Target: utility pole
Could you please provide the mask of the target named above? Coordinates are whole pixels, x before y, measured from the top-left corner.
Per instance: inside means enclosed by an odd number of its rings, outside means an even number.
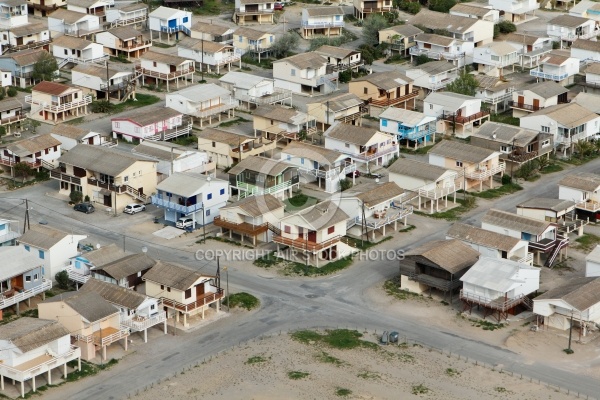
[[[521,72],[524,72],[524,56],[526,51],[525,36],[525,35],[527,31],[524,31],[523,34],[523,50],[521,58]]]
[[[201,42],[201,53],[202,51],[201,60],[201,80],[203,83],[204,79],[204,61],[204,39],[202,39]]]
[[[364,236],[367,235],[368,235],[366,224],[365,215],[365,211],[364,200],[362,203],[361,227],[361,246],[364,247]]]
[[[123,239],[123,252],[126,252],[126,237],[124,234]]]
[[[466,200],[466,168],[463,163],[463,200],[467,201]]]
[[[107,60],[106,65],[106,101],[109,102],[109,95],[110,91],[109,86],[110,82],[109,81],[109,64]]]
[[[572,338],[573,317],[573,308],[571,311],[571,316],[569,332],[569,336],[567,352],[570,353],[572,352],[571,346]]]
[[[326,105],[326,117],[327,125],[329,125],[329,100],[327,100]]]
[[[30,229],[29,209],[28,203],[28,199],[25,199],[26,211],[25,210],[24,224],[23,233],[25,233],[26,232],[26,228],[29,229]]]

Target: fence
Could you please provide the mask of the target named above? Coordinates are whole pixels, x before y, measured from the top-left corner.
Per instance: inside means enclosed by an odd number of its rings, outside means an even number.
[[[336,329],[346,329],[355,330],[362,333],[363,337],[374,336],[378,339],[385,330],[383,329],[371,329],[348,325],[307,327],[285,330],[280,330],[243,341],[239,341],[238,344],[219,351],[212,355],[200,358],[194,363],[168,374],[163,378],[128,393],[126,398],[130,399],[134,396],[138,396],[155,387],[159,387],[164,382],[175,379],[179,376],[219,357],[235,351],[252,343],[260,342],[267,339],[284,335],[289,335],[295,332],[305,330],[311,330],[319,332],[323,332]],[[558,393],[566,394],[580,399],[591,400],[600,400],[600,397],[594,397],[554,384],[516,372],[506,368],[501,364],[496,365],[479,361],[479,360],[465,356],[458,352],[427,345],[426,343],[404,336],[399,336],[397,343],[390,344],[387,346],[419,346],[431,352],[436,352],[449,358],[454,358],[465,363],[497,372],[506,374],[517,379],[547,387]]]

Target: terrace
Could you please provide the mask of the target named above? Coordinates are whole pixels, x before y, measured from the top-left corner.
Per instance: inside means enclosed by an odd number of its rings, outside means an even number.
[[[212,293],[207,293],[201,296],[197,296],[195,301],[185,304],[169,299],[162,297],[161,300],[164,306],[180,311],[184,313],[188,313],[197,309],[205,307],[221,299],[224,295],[224,290],[220,288],[217,288],[217,291]]]

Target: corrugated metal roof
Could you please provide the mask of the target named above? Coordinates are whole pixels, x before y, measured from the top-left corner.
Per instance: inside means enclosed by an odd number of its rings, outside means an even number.
[[[535,117],[541,115],[545,115],[567,128],[574,128],[586,123],[587,122],[598,118],[598,115],[577,103],[570,103],[560,104],[553,106],[547,107],[534,112],[522,118],[526,118]]]
[[[575,28],[580,26],[590,21],[589,19],[565,14],[556,17],[548,21],[548,24],[557,26]]]
[[[69,306],[88,322],[91,323],[102,320],[111,316],[119,313],[119,311],[116,307],[105,300],[98,294],[92,291],[86,291],[67,292],[57,295],[42,302],[42,304],[47,303],[63,302]]]
[[[446,109],[450,111],[455,111],[462,107],[466,101],[476,100],[476,98],[471,96],[450,92],[431,92],[424,100],[424,102],[442,106]]]
[[[83,169],[112,176],[117,176],[135,163],[140,161],[145,162],[156,163],[156,162],[140,156],[102,146],[95,146],[83,144],[79,144],[64,154],[57,161],[70,165],[76,166]]]
[[[579,173],[567,175],[558,182],[558,186],[564,186],[585,191],[589,192],[593,192],[597,190],[600,186],[600,175],[589,173]]]
[[[21,244],[16,246],[0,246],[0,259],[3,260],[2,264],[2,268],[0,268],[0,280],[3,281],[7,280],[40,266],[44,265],[45,261],[40,259],[38,255],[26,250]]]
[[[258,156],[251,156],[242,160],[234,166],[228,171],[229,175],[236,175],[247,170],[256,172],[267,175],[274,176],[281,175],[284,171],[293,167],[283,162]]]
[[[310,121],[316,120],[315,118],[293,108],[276,105],[266,104],[258,107],[253,113],[253,115],[272,120],[282,122],[293,125],[303,125]]]
[[[50,250],[52,247],[71,234],[68,233],[49,226],[41,225],[33,225],[30,229],[25,232],[18,240],[19,243],[30,245],[34,247],[46,250]]]
[[[407,192],[394,182],[377,183],[375,182],[368,182],[356,185],[342,193],[342,197],[356,197],[368,208],[377,206],[382,203],[391,201],[398,198]]]
[[[573,209],[575,205],[574,201],[549,198],[544,198],[536,197],[528,200],[522,203],[517,205],[517,208],[525,208],[540,209],[549,210],[557,212],[565,211],[569,211]]]
[[[172,96],[181,96],[190,101],[197,103],[213,99],[220,97],[227,97],[231,96],[231,92],[228,90],[218,85],[211,83],[207,84],[204,84],[192,86],[182,89],[178,91],[167,94],[167,99]]]
[[[520,239],[487,230],[462,223],[454,223],[447,232],[447,236],[466,242],[476,244],[482,246],[507,252],[511,251],[520,243]]]
[[[107,263],[101,266],[95,266],[93,270],[101,270],[103,271],[118,281],[140,272],[142,272],[150,268],[156,264],[155,260],[143,253],[139,253],[126,256],[117,260]]]
[[[427,181],[434,182],[438,181],[444,174],[451,170],[423,162],[412,159],[404,158],[399,158],[388,168],[388,172],[404,176],[412,177]],[[458,174],[454,171],[451,171],[456,175]]]
[[[479,127],[481,128],[475,133],[472,136],[494,141],[500,143],[510,144],[522,147],[528,144],[538,137],[539,133],[540,132],[507,124],[488,121]]]
[[[61,142],[49,134],[42,134],[29,138],[20,140],[6,145],[6,148],[18,156],[28,156],[45,150],[56,146],[60,146]]]
[[[246,89],[250,89],[254,87],[262,82],[267,81],[273,82],[272,79],[244,72],[230,71],[218,80],[221,82],[234,85],[234,87],[239,88]]]
[[[50,320],[28,317],[22,317],[0,326],[0,340],[8,341],[23,353],[39,348],[62,337],[69,336],[70,332],[58,321],[54,320]]]
[[[413,79],[409,78],[404,74],[397,71],[388,71],[384,72],[380,72],[371,74],[352,80],[350,83],[352,86],[353,82],[360,82],[365,81],[370,83],[378,87],[387,91],[395,89],[413,82]]]
[[[600,278],[596,277],[577,277],[561,283],[560,285],[543,293],[534,299],[534,303],[546,300],[563,300],[578,311],[583,312],[600,303]]]
[[[450,13],[452,11],[466,14],[478,16],[479,17],[483,17],[493,10],[492,8],[487,8],[479,5],[475,3],[458,3],[450,9]]]
[[[427,116],[423,113],[401,108],[393,107],[389,107],[380,114],[379,117],[381,119],[386,119],[394,121],[401,122],[403,126],[412,127],[420,126],[424,124],[436,121],[436,117]]]
[[[202,192],[203,189],[216,184],[216,182],[221,182],[225,183],[226,182],[217,178],[212,178],[206,175],[180,172],[175,172],[157,185],[157,189],[166,192],[175,194],[187,198],[194,196]]]
[[[543,221],[527,217],[504,211],[494,209],[490,209],[485,215],[482,220],[483,223],[487,223],[491,225],[502,227],[507,229],[538,236],[544,233],[547,228],[551,225],[551,222]]]
[[[247,197],[239,201],[233,203],[225,207],[222,207],[221,210],[225,210],[235,208],[240,208],[252,217],[258,217],[275,210],[284,208],[284,202],[269,194],[265,195],[256,195]]]
[[[481,254],[469,246],[456,239],[440,240],[428,242],[414,249],[407,251],[404,255],[408,258],[413,258],[422,257],[428,260],[432,263],[453,274],[457,273],[472,266],[478,259]]]
[[[321,165],[332,165],[338,160],[346,158],[347,156],[340,152],[309,144],[296,141],[291,141],[286,147],[281,150],[281,153],[289,154],[293,156],[305,158],[316,161]]]
[[[440,46],[446,47],[452,45],[456,40],[456,39],[446,36],[439,35],[435,34],[425,33],[421,33],[415,37],[415,41],[434,44]]]
[[[84,253],[78,257],[88,260],[92,265],[96,267],[100,267],[104,265],[118,260],[126,257],[129,253],[125,252],[121,247],[113,243],[109,244],[110,245],[99,247],[101,248]]]
[[[350,217],[340,208],[334,202],[327,200],[299,212],[295,214],[284,217],[281,221],[298,216],[302,218],[306,223],[306,227],[313,230],[320,230],[324,228],[329,227],[346,220]]]
[[[316,16],[329,16],[342,15],[340,16],[346,15],[341,7],[308,7],[306,8],[305,8],[309,16],[315,17]]]
[[[482,148],[468,144],[450,140],[443,140],[443,141],[434,146],[428,153],[442,156],[454,160],[477,164],[489,159],[500,152]]]
[[[143,277],[142,279],[154,282],[172,288],[182,291],[189,289],[195,282],[201,279],[208,280],[214,276],[206,275],[179,265],[158,261],[155,266],[150,269]]]
[[[96,279],[90,279],[81,287],[79,291],[86,291],[95,293],[101,296],[105,300],[113,304],[133,310],[137,309],[146,299],[146,296],[135,291],[112,283],[106,282]]]
[[[408,20],[408,23],[414,25],[421,25],[429,29],[442,29],[450,32],[463,33],[480,20],[473,18],[459,16],[422,9],[420,12]]]
[[[237,147],[242,144],[249,140],[253,140],[254,139],[247,136],[225,131],[213,128],[206,128],[199,132],[193,132],[199,138],[227,144],[231,147]]]
[[[502,293],[506,293],[515,287],[522,286],[525,282],[524,278],[518,273],[522,270],[539,270],[538,268],[532,267],[527,264],[521,264],[517,262],[505,259],[498,259],[482,257],[459,279],[463,282],[478,286],[489,290]]]
[[[540,96],[546,99],[563,94],[568,92],[569,90],[563,86],[553,81],[543,81],[529,86],[525,86],[522,90],[527,90]]]
[[[321,55],[314,52],[308,52],[294,55],[286,58],[274,61],[273,63],[287,62],[293,65],[302,70],[310,68],[315,69],[319,69],[327,64],[327,60]]]
[[[366,145],[377,133],[384,134],[375,128],[364,127],[340,123],[336,121],[324,134],[324,136],[354,144],[361,145]],[[389,134],[385,134],[391,137]]]

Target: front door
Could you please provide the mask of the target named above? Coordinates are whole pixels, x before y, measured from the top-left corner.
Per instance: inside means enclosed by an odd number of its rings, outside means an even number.
[[[203,296],[205,293],[205,287],[204,289],[205,284],[203,283],[202,283],[196,286],[196,297],[199,298],[203,297]]]
[[[23,43],[23,37],[18,37],[16,40],[16,45],[22,45]]]
[[[540,103],[539,99],[533,99],[533,106],[534,110],[535,110],[539,109]]]
[[[170,65],[170,71],[171,73],[176,72],[176,66],[174,65]]]
[[[518,96],[518,104],[522,104],[520,105],[524,104],[524,96]]]
[[[308,240],[311,242],[315,242],[316,244],[317,239],[317,235],[316,231],[309,231],[308,236]]]
[[[93,145],[94,143],[93,144],[94,139],[91,137],[89,138],[88,139],[88,144]]]
[[[299,239],[303,239],[303,229],[302,227],[298,227],[298,237]]]
[[[173,19],[168,21],[168,27],[171,28],[176,28],[177,24],[177,23],[176,19]]]
[[[139,188],[138,189],[139,194],[143,194],[143,187],[141,187]]]
[[[112,196],[110,195],[104,195],[104,199],[103,203],[104,205],[109,207],[112,206]]]

